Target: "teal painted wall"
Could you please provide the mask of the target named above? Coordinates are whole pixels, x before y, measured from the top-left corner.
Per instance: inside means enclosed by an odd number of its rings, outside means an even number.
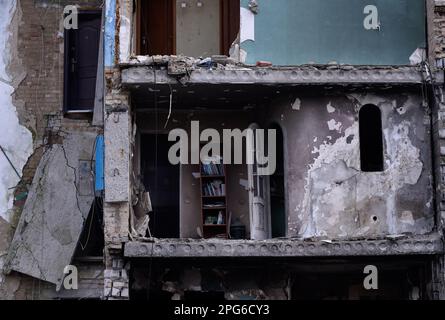
[[[255,17],[255,41],[247,40],[241,44],[241,48],[247,51],[247,64],[254,64],[260,60],[270,61],[275,65],[298,65],[312,63],[324,64],[334,61],[340,63],[359,65],[400,65],[409,64],[409,56],[419,47],[425,47],[426,40],[425,31],[425,5],[424,0],[258,0],[259,6],[259,12]],[[363,25],[366,16],[363,12],[366,5],[374,5],[378,7],[381,30],[366,30]],[[241,0],[241,6],[247,8],[249,0]]]

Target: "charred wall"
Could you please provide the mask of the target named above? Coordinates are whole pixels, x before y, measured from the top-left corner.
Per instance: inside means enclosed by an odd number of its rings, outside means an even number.
[[[321,91],[315,94],[302,93],[276,101],[270,109],[270,117],[283,128],[285,138],[289,235],[308,237],[319,236],[333,238],[378,237],[389,234],[409,233],[414,234],[426,234],[434,231],[435,225],[432,180],[430,132],[431,126],[428,113],[421,95],[417,90],[408,90],[358,91],[347,93],[329,93]],[[366,104],[376,105],[381,110],[384,142],[384,170],[380,172],[362,172],[360,164],[359,109]]]

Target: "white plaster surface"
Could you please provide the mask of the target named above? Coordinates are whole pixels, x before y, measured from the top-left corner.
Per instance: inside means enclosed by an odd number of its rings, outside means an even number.
[[[131,22],[129,18],[130,15],[128,6],[122,6],[121,9],[120,32],[119,36],[120,41],[119,46],[120,53],[119,58],[120,56],[120,62],[127,62],[130,56],[131,28]]]
[[[13,104],[12,96],[14,89],[11,84],[14,79],[8,74],[7,69],[11,59],[11,49],[8,43],[11,35],[10,25],[16,11],[16,0],[0,0],[0,100],[0,144],[3,148],[20,174],[22,170],[33,150],[32,137],[30,131],[20,124],[15,106]],[[4,155],[0,151],[0,216],[7,221],[10,221],[12,213],[14,187],[19,183],[19,178],[9,163]]]
[[[240,42],[242,43],[249,40],[254,41],[255,41],[255,15],[250,10],[245,8],[241,8],[240,11],[240,24],[241,22]]]

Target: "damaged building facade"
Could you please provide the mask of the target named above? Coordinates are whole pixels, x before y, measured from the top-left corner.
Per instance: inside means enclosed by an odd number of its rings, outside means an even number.
[[[0,97],[11,117],[5,123],[8,134],[0,138],[5,157],[0,159],[1,180],[0,253],[0,297],[10,299],[57,299],[70,298],[155,300],[368,299],[445,299],[445,282],[443,228],[445,134],[443,89],[445,60],[444,43],[445,2],[430,0],[363,1],[281,0],[274,1],[234,0],[124,0],[56,2],[54,1],[13,1],[0,23],[0,50],[7,53],[0,65]],[[191,138],[185,157],[192,160],[210,137],[200,133],[250,130],[276,130],[276,171],[262,176],[259,163],[227,163],[215,166],[190,162],[172,165],[168,155],[174,145],[170,134],[178,130]],[[74,2],[79,10],[79,29],[68,31],[63,28],[64,7]],[[376,266],[379,276],[379,290],[366,290],[363,285],[365,266]],[[68,290],[62,281],[70,264],[79,270],[79,289]]]
[[[114,222],[104,227],[109,260],[122,260],[129,272],[130,299],[350,299],[369,298],[444,299],[442,220],[440,206],[440,142],[437,135],[440,129],[441,69],[440,31],[440,3],[419,1],[374,2],[358,1],[162,1],[116,1],[115,28],[107,35],[114,40],[106,49],[107,93],[105,104],[105,220]],[[178,128],[192,135],[198,121],[200,130],[215,129],[222,135],[224,130],[275,129],[277,133],[277,169],[272,176],[261,176],[256,164],[224,165],[224,173],[206,172],[205,167],[191,164],[171,165],[166,157],[173,143],[167,134]],[[368,291],[363,288],[363,269],[374,264],[380,271],[380,290]],[[149,192],[152,203],[148,233],[139,206],[144,191]],[[105,292],[113,298],[114,279],[106,278]],[[224,184],[224,193],[208,191],[208,185]],[[190,158],[199,153],[199,146],[188,150]],[[116,155],[123,155],[128,162],[116,161]],[[128,133],[128,137],[116,136],[115,131]],[[128,227],[122,228],[122,221],[131,221]],[[223,220],[214,218],[222,212]],[[106,270],[113,276],[115,268]]]
[[[100,90],[101,57],[102,1],[60,1],[38,0],[34,1],[2,0],[0,4],[0,85],[1,117],[0,203],[0,299],[13,299],[100,298],[103,294],[103,242],[102,219],[99,209],[102,205],[100,192],[94,190],[95,147],[99,144],[103,135],[103,82]],[[65,267],[76,264],[79,278],[78,290],[67,291],[61,288]],[[76,6],[79,14],[78,29],[64,29],[64,12],[67,5]]]

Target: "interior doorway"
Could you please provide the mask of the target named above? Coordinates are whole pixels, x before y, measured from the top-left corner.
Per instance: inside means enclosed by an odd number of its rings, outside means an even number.
[[[150,195],[153,210],[150,214],[150,223],[149,225],[152,236],[158,238],[179,238],[179,225],[180,221],[179,217],[180,211],[179,203],[180,195],[180,166],[171,164],[168,159],[168,152],[173,142],[168,141],[168,134],[143,134],[141,137],[141,168],[144,186]]]
[[[232,44],[236,39],[240,28],[240,0],[198,0],[138,0],[137,5],[137,54],[144,55],[167,55],[180,54],[195,57],[207,57],[220,54],[229,55],[229,51]]]
[[[257,124],[253,124],[248,127],[252,130],[252,135],[248,135],[247,139],[248,165],[249,204],[250,218],[250,231],[252,240],[264,240],[270,237],[270,210],[269,177],[262,174],[261,167],[257,160],[257,147],[256,130],[261,129]]]
[[[97,74],[99,50],[101,22],[102,16],[100,11],[83,11],[79,13],[79,24],[78,29],[65,30],[64,83],[64,108],[65,112],[92,112],[94,108],[94,104],[96,88],[96,78]]]

